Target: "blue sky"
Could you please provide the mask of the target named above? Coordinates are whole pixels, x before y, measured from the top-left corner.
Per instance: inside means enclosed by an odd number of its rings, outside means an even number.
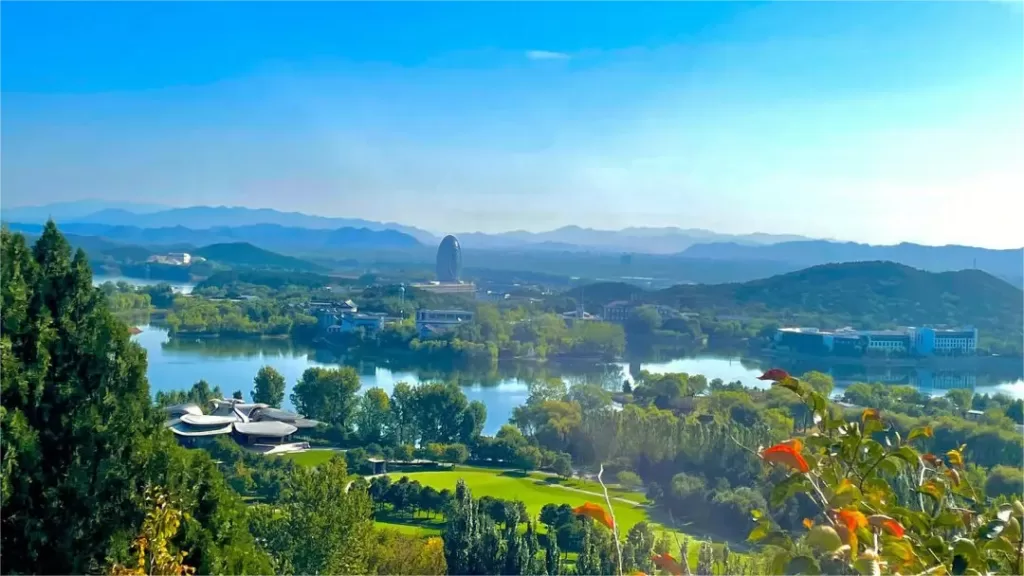
[[[1019,2],[943,2],[606,3],[169,3],[4,3],[0,41],[2,94],[2,202],[9,207],[86,198],[174,205],[227,204],[396,221],[444,231],[542,230],[570,224],[600,228],[639,226],[701,227],[723,232],[794,233],[880,243],[907,241],[1021,247],[1019,190],[1024,190],[1024,13]]]

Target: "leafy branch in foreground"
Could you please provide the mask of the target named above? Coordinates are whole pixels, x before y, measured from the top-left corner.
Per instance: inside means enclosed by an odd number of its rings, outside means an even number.
[[[914,428],[904,439],[874,408],[864,409],[859,421],[847,422],[830,405],[825,396],[780,369],[772,369],[760,377],[799,396],[812,412],[814,425],[809,434],[756,451],[764,462],[790,470],[791,474],[773,487],[769,506],[776,507],[799,494],[814,503],[819,513],[803,522],[808,532],[798,535],[782,531],[764,511],[753,512],[755,524],[748,541],[777,549],[770,567],[773,574],[857,573],[862,574],[1024,574],[1024,541],[1021,528],[1024,507],[1019,500],[996,507],[980,497],[964,473],[966,445],[940,456],[920,452],[913,447],[919,439],[933,437],[931,427]]]
[[[134,541],[133,550],[137,557],[135,566],[126,566],[115,563],[111,568],[111,575],[116,576],[144,576],[149,575],[172,576],[187,576],[195,573],[195,568],[189,566],[184,563],[186,551],[171,552],[170,542],[178,532],[182,520],[187,518],[186,514],[179,509],[163,489],[155,488],[148,488],[145,499],[150,506],[143,523],[141,532]]]

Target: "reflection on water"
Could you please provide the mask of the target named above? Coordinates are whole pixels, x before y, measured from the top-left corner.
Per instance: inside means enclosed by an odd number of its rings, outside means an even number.
[[[412,364],[399,358],[357,359],[338,355],[330,351],[299,345],[289,340],[204,339],[168,340],[166,330],[144,325],[142,333],[134,337],[148,352],[150,388],[155,392],[187,388],[201,378],[221,387],[226,395],[238,389],[249,398],[253,385],[252,379],[262,365],[271,365],[286,377],[286,407],[290,407],[288,396],[294,383],[307,367],[349,365],[360,373],[363,389],[378,386],[390,393],[396,382],[454,381],[463,387],[470,400],[481,400],[488,408],[486,433],[494,433],[510,418],[512,409],[526,401],[528,383],[555,377],[574,383],[582,382],[599,384],[609,389],[619,389],[623,380],[644,370],[656,373],[679,372],[704,375],[710,380],[739,381],[748,386],[765,386],[756,378],[772,363],[794,374],[817,370],[833,375],[839,390],[856,381],[882,382],[913,385],[935,394],[942,394],[950,388],[973,387],[980,392],[1002,392],[1024,398],[1024,371],[1018,361],[984,363],[984,369],[954,371],[903,367],[852,365],[831,365],[827,362],[787,361],[764,361],[725,355],[704,354],[667,360],[644,358],[622,363],[565,362],[561,363],[509,362],[484,370],[449,370]]]
[[[170,285],[174,291],[186,294],[191,293],[196,284],[185,282],[169,281],[135,278],[131,277],[104,275],[100,274],[93,276],[93,285],[98,286],[107,282],[117,283],[122,282],[135,286],[150,286],[162,283],[166,283]]]

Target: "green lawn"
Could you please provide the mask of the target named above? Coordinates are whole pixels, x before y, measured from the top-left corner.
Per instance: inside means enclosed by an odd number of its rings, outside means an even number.
[[[292,460],[296,464],[304,466],[316,466],[328,462],[334,456],[344,454],[330,449],[312,449],[304,452],[290,453],[283,454],[276,457]]]
[[[456,483],[460,478],[464,480],[476,498],[488,496],[510,500],[522,500],[531,516],[536,519],[544,505],[550,503],[558,505],[565,504],[575,507],[588,501],[605,505],[602,497],[584,494],[558,487],[560,483],[581,489],[600,492],[600,485],[594,482],[574,480],[568,482],[538,473],[525,474],[506,470],[459,466],[452,470],[392,474],[393,481],[405,476],[438,490],[447,489],[454,490]],[[646,507],[613,500],[614,515],[622,538],[632,526],[641,521],[647,521],[659,537],[666,533],[674,535],[681,541],[685,533],[670,529],[650,519]],[[389,515],[377,519],[378,526],[400,529],[409,533],[428,535],[438,534],[443,528],[443,523],[423,517],[412,518],[405,515]],[[613,495],[638,502],[644,501],[645,497],[640,493],[617,489]],[[691,536],[689,554],[691,565],[696,564],[699,541]],[[537,529],[542,532],[547,530],[541,524]]]
[[[403,475],[439,490],[454,489],[458,479],[463,479],[476,497],[488,496],[510,500],[520,500],[524,502],[530,515],[536,519],[545,504],[579,506],[588,501],[603,504],[603,497],[584,494],[558,487],[559,481],[552,482],[552,477],[536,474],[525,475],[520,472],[469,467],[458,467],[454,470],[408,473]],[[647,512],[643,507],[613,500],[614,515],[622,533],[640,521],[650,521]],[[588,489],[592,487],[585,484],[577,484],[577,488]],[[633,493],[634,498],[643,498],[641,494]],[[593,486],[600,490],[600,486],[594,482]]]
[[[602,493],[602,487],[598,482],[587,480],[574,478],[566,479],[556,476],[548,474],[536,472],[532,472],[528,475],[534,479],[552,485],[561,485],[597,493]],[[620,498],[641,504],[647,504],[648,500],[645,494],[635,491],[627,489],[617,485],[608,486],[609,495],[614,498]]]
[[[457,481],[463,478],[476,498],[487,496],[509,500],[522,500],[531,516],[536,519],[545,504],[579,506],[589,501],[605,506],[600,484],[589,480],[567,479],[538,472],[524,472],[469,466],[457,466],[452,469],[415,472],[389,471],[388,475],[397,480],[403,476],[439,490],[446,489],[454,490]],[[613,511],[622,536],[639,521],[648,521],[658,536],[667,532],[681,539],[684,533],[670,529],[650,519],[646,508],[640,505],[648,502],[644,494],[617,486],[609,487],[611,497],[630,501],[636,504],[613,500]],[[439,517],[433,518],[386,513],[375,518],[375,526],[423,536],[440,535],[444,525]],[[326,462],[338,452],[330,450],[311,450],[306,452],[280,455],[304,466],[315,466]],[[689,553],[691,565],[695,564],[699,541],[692,537]],[[564,488],[563,486],[595,493],[585,494]],[[538,530],[545,531],[545,526],[539,525]]]

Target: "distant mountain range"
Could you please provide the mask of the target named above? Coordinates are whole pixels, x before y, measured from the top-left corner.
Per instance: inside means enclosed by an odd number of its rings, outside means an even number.
[[[146,228],[130,226],[71,222],[59,225],[61,231],[68,235],[99,237],[110,241],[147,246],[159,246],[184,244],[195,245],[246,242],[265,249],[298,252],[321,252],[340,249],[395,249],[399,250],[422,247],[421,243],[408,234],[393,230],[372,230],[364,228],[315,229],[289,227],[273,224],[265,224],[197,229],[180,226],[165,228]],[[12,222],[8,224],[11,230],[38,235],[43,225]]]
[[[532,262],[556,254],[559,261],[590,257],[607,260],[625,253],[635,254],[634,264],[643,258],[666,258],[664,266],[675,267],[729,265],[747,268],[760,262],[758,276],[827,263],[882,260],[891,261],[930,271],[950,271],[975,268],[986,271],[1017,286],[1024,286],[1024,249],[998,250],[960,246],[926,246],[905,243],[889,247],[814,239],[793,235],[752,234],[732,235],[699,229],[633,227],[615,231],[568,226],[546,232],[513,231],[493,234],[476,232],[457,234],[466,253],[503,252],[501,259],[513,252]],[[95,200],[35,207],[5,208],[0,215],[14,229],[33,233],[49,217],[53,217],[65,233],[81,236],[98,236],[112,241],[144,245],[186,244],[197,245],[246,241],[265,249],[288,252],[296,255],[334,257],[340,251],[417,251],[423,259],[441,238],[423,229],[390,222],[378,222],[355,218],[335,218],[264,209],[201,206],[174,208],[145,204],[111,204]],[[495,258],[484,254],[482,259],[496,265]],[[612,275],[614,266],[603,265]]]
[[[228,228],[266,224],[317,230],[345,228],[364,228],[375,231],[394,230],[410,235],[425,244],[438,244],[442,238],[423,229],[391,222],[379,222],[355,218],[335,218],[266,209],[219,206],[215,207],[201,206],[178,208],[128,204],[108,205],[98,201],[84,201],[73,203],[3,209],[2,218],[6,222],[42,224],[51,217],[65,230],[69,224],[101,224],[109,226],[129,226],[141,228],[173,228],[182,226],[193,229]],[[627,252],[669,254],[681,251],[698,242],[727,241],[754,245],[805,239],[795,235],[773,235],[760,233],[741,235],[721,234],[706,230],[672,228],[630,228],[614,231],[568,226],[545,232],[513,231],[493,234],[466,232],[457,234],[463,247],[475,249],[534,248],[540,250]]]
[[[457,234],[463,246],[478,249],[532,248],[540,250],[591,251],[661,254],[670,254],[682,251],[700,242],[728,241],[743,245],[758,245],[807,239],[797,235],[775,235],[759,233],[739,235],[723,234],[701,229],[661,228],[628,228],[614,231],[593,229],[576,226],[566,226],[547,232],[514,231],[494,234],[476,232]]]
[[[802,268],[821,264],[841,262],[876,261],[882,260],[896,262],[924,270],[935,272],[972,269],[984,270],[1013,284],[1020,285],[1024,271],[1024,249],[998,250],[954,245],[942,246],[926,246],[909,243],[885,246],[877,246],[848,242],[844,243],[815,240],[812,241],[786,242],[769,245],[754,246],[735,243],[710,243],[693,245],[680,254],[685,257],[721,260],[786,262]]]

